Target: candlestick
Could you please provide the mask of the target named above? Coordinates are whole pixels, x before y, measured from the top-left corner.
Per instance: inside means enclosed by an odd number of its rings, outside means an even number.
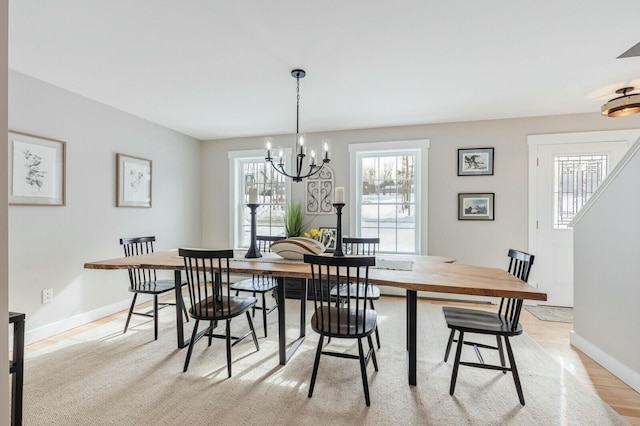
[[[257,193],[257,188],[249,188],[249,200],[248,204],[257,204],[258,200]]]
[[[336,187],[335,190],[335,196],[334,203],[337,204],[343,204],[345,203],[344,192],[344,187]]]
[[[337,232],[336,239],[336,248],[334,252],[334,256],[339,257],[343,257],[344,255],[342,247],[342,225],[341,221],[342,211],[345,205],[344,203],[334,203],[333,205],[336,209],[337,221],[336,228]]]
[[[256,234],[256,211],[260,204],[251,203],[246,205],[251,209],[251,235],[250,246],[246,254],[245,253],[245,258],[258,258],[262,257],[258,245],[257,247]]]

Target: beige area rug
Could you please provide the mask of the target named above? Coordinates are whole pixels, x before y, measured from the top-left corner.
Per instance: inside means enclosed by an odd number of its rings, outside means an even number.
[[[539,319],[545,321],[562,322],[569,323],[573,323],[573,308],[569,307],[563,307],[540,305],[534,306],[525,306],[524,308],[535,316]]]
[[[175,348],[174,313],[169,309],[161,311],[162,323],[159,341],[153,341],[152,323],[137,318],[126,335],[122,334],[123,321],[114,321],[68,339],[28,357],[25,369],[24,425],[280,425],[357,425],[621,425],[627,422],[556,363],[526,334],[512,339],[527,406],[520,406],[511,375],[461,366],[455,396],[448,395],[452,366],[442,361],[448,334],[439,306],[425,303],[418,305],[419,335],[418,386],[407,385],[404,320],[404,298],[383,298],[376,302],[383,348],[378,351],[379,373],[369,367],[371,406],[365,406],[358,361],[329,357],[322,357],[313,398],[306,397],[318,336],[307,327],[307,339],[287,366],[279,366],[278,361],[276,314],[269,315],[270,338],[260,338],[260,352],[249,339],[233,348],[233,378],[227,379],[224,342],[216,339],[210,348],[203,339],[196,345],[188,373],[181,372],[187,350]],[[354,353],[357,346],[351,341],[334,341],[330,344],[336,349]],[[296,323],[298,302],[289,300],[287,306],[291,327]],[[244,318],[234,320],[237,329],[247,327]],[[462,355],[474,360],[473,348],[467,347]],[[261,322],[257,316],[255,322],[261,336]],[[496,361],[487,351],[486,358]]]

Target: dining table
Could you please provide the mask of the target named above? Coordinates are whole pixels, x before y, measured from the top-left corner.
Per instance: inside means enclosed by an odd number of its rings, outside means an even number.
[[[402,254],[376,254],[376,267],[370,268],[368,280],[370,284],[400,288],[406,290],[406,343],[408,384],[417,385],[417,305],[418,291],[450,294],[547,301],[546,293],[515,277],[503,269],[463,264],[445,256],[437,256]],[[279,363],[284,366],[305,339],[307,280],[311,278],[311,267],[302,261],[284,259],[274,253],[263,253],[261,258],[244,258],[244,252],[236,251],[229,264],[229,272],[236,274],[269,275],[277,278],[279,283],[276,289],[278,314]],[[185,339],[182,311],[182,272],[185,268],[183,258],[178,255],[178,248],[148,254],[88,262],[83,265],[86,269],[112,270],[139,268],[174,271],[176,306],[177,343],[179,348],[189,345],[189,339]],[[285,295],[285,279],[298,278],[302,286],[300,293],[300,319],[298,336],[291,342],[287,342]]]

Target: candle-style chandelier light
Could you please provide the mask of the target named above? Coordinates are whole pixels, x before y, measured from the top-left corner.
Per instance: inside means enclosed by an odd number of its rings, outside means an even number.
[[[329,139],[323,139],[323,149],[321,161],[319,165],[316,156],[315,148],[310,150],[310,158],[308,164],[308,170],[305,174],[303,171],[303,162],[306,155],[306,147],[305,134],[301,134],[299,131],[300,79],[305,77],[306,73],[303,69],[295,69],[291,71],[292,77],[296,78],[297,86],[296,132],[295,154],[296,158],[296,174],[290,174],[285,170],[284,155],[284,150],[279,148],[277,159],[272,157],[272,138],[269,137],[265,138],[266,144],[266,159],[278,173],[290,178],[295,182],[300,182],[304,179],[319,173],[325,164],[330,162],[330,157],[328,147]]]

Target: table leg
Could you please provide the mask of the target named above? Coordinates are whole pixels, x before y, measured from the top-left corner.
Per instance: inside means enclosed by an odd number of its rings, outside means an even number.
[[[184,337],[183,307],[182,287],[181,271],[176,269],[174,272],[175,292],[176,306],[175,304],[176,317],[177,339],[177,344],[178,348],[183,348],[189,345],[190,339],[185,340]]]
[[[306,306],[307,284],[307,279],[304,280],[301,293],[300,324],[299,337],[294,341],[289,349],[287,349],[286,334],[286,321],[285,298],[285,279],[281,277],[278,277],[277,297],[278,309],[278,322],[279,344],[279,357],[280,365],[285,365],[305,339],[306,317]]]
[[[407,332],[408,369],[408,379],[409,385],[415,386],[417,381],[416,379],[417,371],[416,373],[417,363],[417,292],[413,290],[407,290],[406,300],[407,304],[406,318],[407,322],[406,326]]]

